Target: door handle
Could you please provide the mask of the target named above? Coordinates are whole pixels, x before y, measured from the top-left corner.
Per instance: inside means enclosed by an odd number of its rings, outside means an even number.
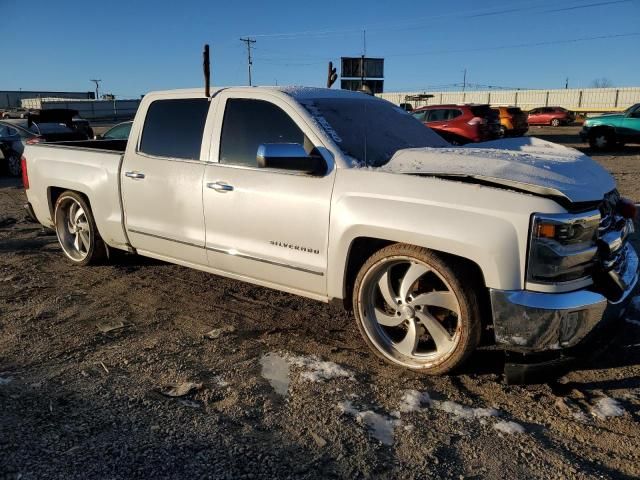
[[[125,176],[134,179],[144,179],[145,177],[144,173],[132,171],[128,172],[125,172]]]
[[[220,193],[224,193],[235,190],[234,189],[234,187],[224,182],[219,181],[217,182],[211,182],[206,184],[207,188],[209,188],[214,190]]]

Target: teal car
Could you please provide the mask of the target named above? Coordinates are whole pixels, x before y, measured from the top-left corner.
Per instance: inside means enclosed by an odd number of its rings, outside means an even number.
[[[640,102],[630,107],[621,113],[613,114],[607,114],[592,118],[587,119],[584,123],[580,135],[583,141],[588,141],[590,145],[593,149],[606,149],[616,145],[622,146],[626,143],[640,143]]]

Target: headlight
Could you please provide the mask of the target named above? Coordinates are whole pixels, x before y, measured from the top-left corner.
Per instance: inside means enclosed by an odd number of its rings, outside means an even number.
[[[601,217],[598,210],[580,214],[536,214],[532,216],[527,274],[527,281],[536,283],[555,284],[574,281],[591,277],[592,269],[595,262],[597,251],[597,239],[598,229]]]

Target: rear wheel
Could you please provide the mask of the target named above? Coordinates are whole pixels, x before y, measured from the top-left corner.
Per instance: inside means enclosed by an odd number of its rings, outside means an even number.
[[[499,130],[499,138],[503,138],[507,136],[508,133],[506,128],[504,125],[500,125]]]
[[[88,204],[82,196],[75,192],[67,191],[60,195],[55,204],[54,219],[56,233],[60,244],[66,257],[75,264],[83,266],[98,263],[104,260],[106,256],[106,247],[97,229],[93,215]]]
[[[555,118],[551,120],[551,126],[556,127],[557,127],[561,125],[561,121],[559,119]]]
[[[461,265],[446,262],[438,255],[423,248],[402,244],[394,244],[377,252],[363,265],[356,279],[353,296],[354,310],[358,327],[365,341],[375,354],[391,364],[429,374],[440,374],[448,372],[460,365],[477,346],[480,340],[480,314],[474,285],[462,285],[461,278],[469,278]]]

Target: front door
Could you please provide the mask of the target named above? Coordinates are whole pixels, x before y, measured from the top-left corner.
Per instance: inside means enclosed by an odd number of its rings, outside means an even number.
[[[205,242],[205,230],[202,197],[202,187],[205,165],[200,159],[204,126],[210,102],[205,98],[154,99],[148,106],[143,127],[136,148],[128,147],[121,174],[122,194],[126,228],[130,242],[140,253],[181,263],[207,265]]]
[[[211,267],[260,284],[271,285],[286,290],[313,296],[326,296],[326,275],[330,202],[335,170],[330,160],[325,174],[316,176],[297,172],[259,168],[256,159],[259,144],[276,143],[301,143],[308,153],[324,149],[311,129],[293,107],[280,99],[266,94],[253,94],[248,98],[239,93],[225,92],[219,100],[220,110],[212,144],[211,158],[205,169],[203,197],[207,231],[206,246]]]

